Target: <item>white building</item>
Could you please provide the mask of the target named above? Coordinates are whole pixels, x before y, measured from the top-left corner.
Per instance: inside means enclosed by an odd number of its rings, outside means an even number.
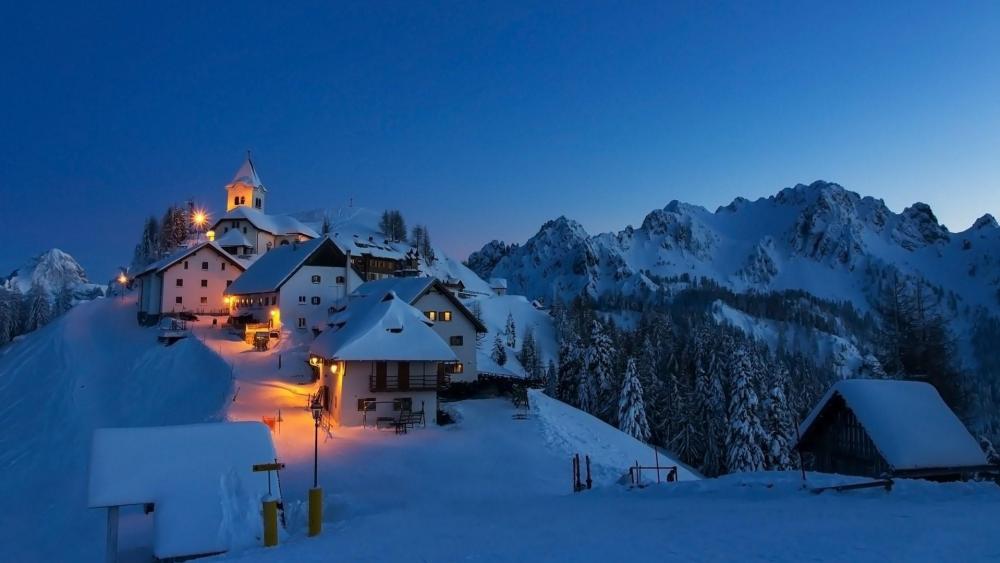
[[[398,419],[401,412],[422,412],[427,423],[435,422],[438,402],[437,391],[447,385],[448,377],[443,368],[443,363],[457,361],[455,353],[432,328],[435,323],[390,290],[354,301],[333,319],[333,326],[318,336],[309,349],[311,361],[317,363],[322,375],[321,396],[335,423],[342,426],[375,425],[379,419]]]
[[[293,330],[322,329],[326,327],[332,306],[361,284],[362,280],[354,268],[349,266],[349,258],[337,244],[327,237],[280,246],[259,257],[225,292],[230,297],[233,317],[248,316],[255,322],[271,322],[272,327]]]
[[[139,285],[139,320],[143,323],[154,323],[162,314],[186,312],[197,314],[225,314],[228,310],[224,298],[227,289],[243,272],[246,267],[213,242],[205,242],[178,251],[148,266],[134,278]]]
[[[444,342],[450,346],[457,356],[457,363],[446,364],[446,368],[452,381],[463,382],[474,381],[477,376],[477,336],[488,332],[484,324],[438,279],[431,277],[412,277],[408,278],[389,278],[367,282],[356,289],[352,295],[352,299],[366,299],[383,295],[390,291],[419,310],[429,319],[434,322],[432,328]]]
[[[214,223],[211,230],[220,246],[232,254],[238,256],[249,256],[262,254],[273,248],[320,237],[317,232],[296,219],[286,215],[270,215],[265,213],[266,195],[267,191],[260,179],[249,155],[234,177],[233,181],[226,186],[227,196],[227,212]]]
[[[500,278],[496,277],[494,278],[490,278],[489,283],[490,287],[496,295],[502,296],[507,294],[508,286],[508,281],[504,278]]]

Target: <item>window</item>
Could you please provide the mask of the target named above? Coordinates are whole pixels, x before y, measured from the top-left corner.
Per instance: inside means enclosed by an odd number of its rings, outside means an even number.
[[[247,229],[248,228],[244,227],[243,226],[242,231],[245,235],[247,233]]]
[[[182,296],[176,296],[175,299],[175,303],[177,304],[181,304],[183,303],[183,299]]]
[[[202,296],[201,298],[200,296],[200,303],[203,304],[207,304],[207,297]]]
[[[464,372],[464,365],[460,362],[455,362],[453,363],[446,364],[446,369],[447,373],[454,374],[459,374]]]
[[[412,411],[412,398],[397,398],[393,400],[393,410],[396,411],[404,410],[405,411]]]
[[[221,270],[224,271],[226,270],[226,262],[222,261],[224,262],[221,262]]]
[[[456,336],[452,336],[448,339],[451,346],[464,346],[464,339],[462,335],[458,335]]]
[[[321,276],[317,275],[312,275],[311,278],[311,283],[315,284],[319,284],[321,281]]]
[[[314,305],[318,305],[322,302],[321,301],[320,297],[316,296],[315,296],[311,298],[311,303]]]
[[[336,283],[339,284],[344,284],[345,282],[345,277],[343,276],[337,276],[336,279]]]
[[[183,264],[183,269],[187,270],[188,268],[188,261],[184,261]]]
[[[358,412],[374,412],[376,407],[375,403],[376,399],[371,397],[369,398],[359,398],[357,404],[357,408]]]
[[[176,287],[183,287],[184,284],[183,283],[184,280],[182,278],[178,278],[175,282]]]
[[[306,296],[299,296],[298,299],[298,303],[301,304],[305,304],[306,302]]]
[[[255,207],[258,209],[260,209],[262,204],[261,198],[255,198]]]
[[[277,301],[277,296],[272,296],[271,299],[271,305],[276,305]]]
[[[233,201],[234,206],[237,205],[239,205],[239,198],[238,196],[234,196],[234,203]]]
[[[233,280],[227,280],[226,282],[226,286],[227,288],[232,284]]]
[[[202,279],[201,282],[201,287],[207,288],[208,286],[208,280],[206,279]]]
[[[306,319],[303,317],[299,317],[297,320],[297,327],[300,328],[305,328],[306,326]]]
[[[234,229],[238,228],[239,224],[238,221],[233,221],[232,220],[231,225]]]
[[[433,321],[437,321],[437,312],[435,311],[426,311],[425,314],[427,318]]]
[[[450,322],[452,319],[452,312],[450,311],[442,311],[438,313],[438,317],[441,321],[446,322]]]

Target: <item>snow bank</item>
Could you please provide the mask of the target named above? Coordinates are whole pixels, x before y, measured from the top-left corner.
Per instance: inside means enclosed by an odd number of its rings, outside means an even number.
[[[154,555],[163,558],[212,553],[253,545],[261,533],[260,505],[263,499],[273,493],[276,498],[280,496],[274,475],[269,485],[267,473],[253,473],[252,465],[274,461],[277,456],[268,428],[259,422],[231,422],[156,427],[106,428],[94,431],[89,478],[89,506],[93,508],[151,503],[155,505]]]
[[[541,422],[549,443],[565,452],[568,457],[577,453],[590,456],[594,482],[603,485],[609,485],[619,481],[637,461],[644,466],[654,466],[656,455],[652,447],[637,440],[591,415],[550,397],[538,390],[529,390],[529,402],[533,412]],[[684,481],[701,479],[696,473],[676,461],[661,453],[658,460],[661,466],[677,465],[679,480]]]

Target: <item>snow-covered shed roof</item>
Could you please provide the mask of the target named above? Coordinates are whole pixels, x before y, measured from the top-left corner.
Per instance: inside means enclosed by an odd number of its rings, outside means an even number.
[[[507,289],[508,283],[506,279],[498,277],[493,277],[495,278],[490,278],[489,283],[490,287],[494,289]]]
[[[204,242],[188,247],[179,249],[167,256],[150,264],[136,275],[135,277],[143,276],[151,273],[157,273],[162,272],[187,257],[194,254],[203,248],[209,248],[240,269],[244,270],[245,266],[235,259],[228,253],[222,249],[220,245],[216,242]]]
[[[312,257],[321,251],[329,251],[339,254],[343,263],[347,264],[346,256],[337,244],[327,237],[323,237],[299,243],[294,243],[277,247],[263,254],[240,276],[225,290],[227,295],[240,295],[275,292],[300,268]]]
[[[321,235],[300,221],[288,215],[272,215],[248,206],[237,206],[230,210],[215,222],[213,229],[217,231],[219,226],[225,221],[240,220],[247,220],[257,229],[276,235],[301,235],[311,238],[317,238]]]
[[[251,158],[248,153],[248,155],[234,176],[232,181],[227,187],[240,183],[246,184],[251,186],[260,188],[266,192],[266,189],[261,182]]]
[[[454,305],[458,313],[466,317],[476,328],[477,332],[487,332],[487,328],[475,316],[441,281],[434,277],[421,277],[385,278],[367,282],[359,286],[353,293],[352,297],[366,298],[374,295],[380,297],[389,291],[393,292],[407,303],[413,305],[424,295],[435,289]]]
[[[886,462],[896,470],[974,466],[987,464],[986,457],[976,441],[931,384],[922,382],[891,380],[853,379],[838,382],[827,392],[800,427],[801,442],[805,440],[810,429],[831,401],[839,395],[857,418]]]
[[[309,353],[322,358],[347,361],[362,360],[400,361],[453,361],[458,359],[450,346],[430,327],[434,324],[414,307],[406,302],[393,292],[388,292],[350,302],[343,315],[335,325],[318,336],[310,346]]]
[[[276,453],[268,428],[259,422],[229,422],[172,426],[98,429],[94,433],[91,451],[88,504],[92,508],[151,503],[155,505],[153,551],[159,559],[220,552],[254,545],[262,527],[259,513],[261,500],[268,495],[268,474],[252,472],[253,464],[274,462]],[[276,479],[272,476],[273,497],[280,496]]]
[[[239,229],[232,229],[219,236],[217,236],[214,242],[221,247],[247,247],[252,248],[253,246],[244,234]]]

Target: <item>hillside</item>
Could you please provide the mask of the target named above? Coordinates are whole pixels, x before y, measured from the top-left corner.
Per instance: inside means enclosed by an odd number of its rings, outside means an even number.
[[[0,288],[24,294],[28,293],[33,285],[38,285],[53,297],[63,290],[69,290],[76,298],[91,298],[102,293],[102,286],[90,282],[84,269],[71,255],[58,249],[51,249],[29,260],[5,277],[0,279]]]
[[[97,427],[160,425],[219,420],[232,384],[227,364],[192,338],[167,348],[156,342],[156,329],[136,327],[134,303],[100,299],[77,306],[52,323],[0,349],[0,470],[12,508],[0,529],[0,540],[10,561],[66,560],[69,553],[77,561],[100,560],[105,514],[87,508],[86,493],[91,434]]]

